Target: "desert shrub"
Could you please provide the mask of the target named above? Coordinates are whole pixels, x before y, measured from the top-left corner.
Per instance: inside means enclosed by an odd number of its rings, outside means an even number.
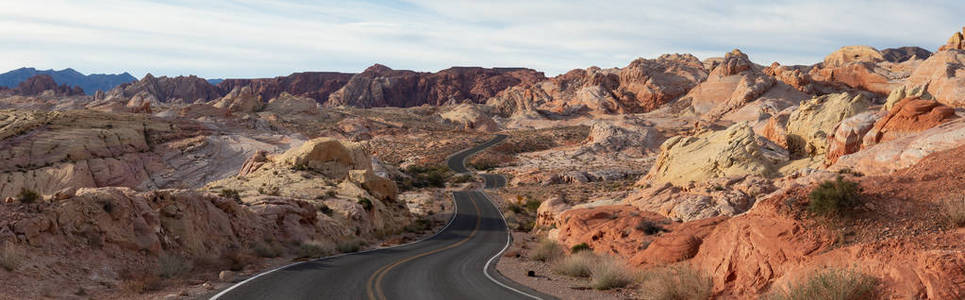
[[[227,251],[222,252],[222,259],[227,263],[230,270],[235,271],[239,271],[243,270],[245,266],[249,265],[254,259],[250,254],[247,254],[237,249],[225,250]]]
[[[24,250],[15,244],[11,242],[5,242],[0,249],[0,266],[1,266],[8,271],[13,271],[17,269],[25,263],[26,259],[26,255]]]
[[[320,242],[316,241],[302,241],[298,246],[295,253],[298,258],[315,258],[319,257],[326,256],[334,252],[334,249],[332,249],[328,246]]]
[[[658,224],[648,220],[642,220],[637,224],[636,229],[644,232],[645,234],[650,235],[656,234],[664,230],[664,228]]]
[[[448,179],[452,174],[448,168],[442,165],[411,165],[403,171],[411,178],[410,181],[400,183],[400,185],[418,188],[433,187],[444,188]]]
[[[549,239],[542,239],[532,251],[530,257],[532,259],[545,262],[554,260],[563,255],[563,249],[556,241]]]
[[[361,205],[366,211],[372,210],[373,206],[373,203],[369,199],[361,197],[360,196],[357,200],[357,203]]]
[[[337,250],[342,253],[352,253],[357,252],[361,249],[362,245],[361,240],[355,239],[349,239],[351,240],[342,241],[337,244]]]
[[[535,221],[531,220],[527,221],[523,221],[516,224],[516,229],[517,231],[526,232],[532,231],[535,226]]]
[[[582,251],[584,252],[574,253],[559,260],[557,262],[553,267],[554,271],[563,275],[575,277],[588,277],[591,275],[591,271],[594,265],[598,263],[599,259],[596,255],[588,251]]]
[[[507,209],[512,212],[518,214],[523,212],[523,207],[515,203],[513,204],[508,205]]]
[[[163,278],[170,278],[189,272],[193,267],[192,263],[182,257],[165,253],[160,256],[158,260],[158,275]]]
[[[319,212],[320,212],[326,215],[331,216],[333,212],[333,210],[325,204],[320,204],[318,208]]]
[[[776,300],[832,299],[841,300],[875,299],[877,295],[876,288],[878,282],[877,278],[853,270],[831,269],[826,269],[811,275],[804,280],[804,282],[792,284],[786,289],[773,291],[768,295],[767,299]]]
[[[948,219],[950,223],[956,226],[961,227],[965,227],[965,197],[961,197],[960,199],[952,199],[945,201],[943,206],[944,212]]]
[[[21,203],[35,203],[39,201],[41,197],[40,196],[37,192],[31,190],[26,188],[21,188],[21,190],[18,195],[17,198]]]
[[[282,251],[278,248],[266,243],[258,243],[253,249],[256,255],[260,257],[268,258],[272,258],[280,256]]]
[[[632,284],[635,278],[634,272],[629,269],[624,263],[612,258],[603,258],[591,268],[590,283],[591,287],[598,290],[605,290],[615,288],[621,288]]]
[[[164,286],[163,281],[156,273],[142,270],[123,269],[119,274],[122,281],[121,285],[123,289],[136,293],[143,293],[161,290]]]
[[[463,175],[453,176],[450,180],[450,182],[455,184],[459,184],[468,182],[472,181],[473,177],[471,175],[465,174],[461,174]]]
[[[592,249],[588,244],[584,243],[579,243],[581,244],[577,244],[571,247],[571,253],[575,253],[583,251],[591,251]]]
[[[405,226],[405,231],[410,232],[421,232],[427,230],[430,226],[430,221],[426,219],[420,218]]]
[[[675,265],[671,266],[654,268],[644,271],[640,277],[640,288],[643,299],[662,300],[693,299],[709,299],[712,293],[712,281],[709,277],[686,265]]]
[[[840,176],[836,180],[823,182],[809,194],[810,203],[808,208],[812,213],[823,216],[831,217],[847,215],[860,204],[860,189],[857,183],[845,180]]]
[[[241,203],[241,199],[240,194],[237,190],[229,189],[225,189],[220,191],[219,190],[219,195],[224,198],[233,200],[238,203]]]
[[[536,212],[541,204],[542,203],[538,200],[534,199],[528,199],[525,204],[526,209],[532,212]]]

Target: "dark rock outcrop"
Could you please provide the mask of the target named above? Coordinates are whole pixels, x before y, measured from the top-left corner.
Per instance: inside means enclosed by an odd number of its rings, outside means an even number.
[[[108,91],[121,84],[136,81],[137,79],[127,73],[117,74],[93,74],[85,75],[70,68],[58,71],[52,70],[38,70],[34,68],[21,68],[0,74],[0,86],[11,88],[15,88],[22,82],[33,76],[40,74],[46,74],[53,78],[53,80],[59,84],[79,87],[89,94],[93,94],[98,91]]]
[[[903,62],[913,58],[922,59],[926,59],[931,56],[932,52],[922,48],[918,47],[902,47],[898,48],[888,48],[881,51],[882,55],[886,61],[897,63]]]
[[[406,107],[417,106],[425,104],[438,105],[449,103],[468,101],[475,103],[480,103],[506,89],[517,85],[530,84],[546,79],[543,74],[534,70],[521,68],[454,67],[434,73],[417,72],[405,70],[394,70],[383,65],[376,64],[368,68],[363,72],[352,77],[347,84],[330,96],[327,105],[343,105],[361,107],[379,107],[383,106]]]
[[[331,72],[302,72],[289,75],[272,78],[246,79],[225,79],[216,85],[223,91],[231,91],[239,87],[250,87],[255,94],[260,95],[262,99],[268,100],[279,96],[282,92],[286,92],[292,95],[311,98],[320,103],[326,102],[331,94],[345,85],[354,74]]]
[[[54,95],[61,96],[84,95],[84,90],[77,86],[71,87],[67,85],[58,85],[51,76],[44,74],[40,74],[29,78],[18,85],[13,91],[14,94],[29,96],[34,96],[42,94],[46,91],[52,91]]]
[[[157,99],[157,101],[166,102],[178,101],[189,103],[205,102],[211,100],[219,98],[223,95],[222,91],[217,87],[210,84],[204,79],[196,76],[160,77],[155,77],[150,73],[140,80],[132,83],[127,83],[117,87],[109,92],[106,98],[123,99],[129,99],[140,93],[144,93]]]

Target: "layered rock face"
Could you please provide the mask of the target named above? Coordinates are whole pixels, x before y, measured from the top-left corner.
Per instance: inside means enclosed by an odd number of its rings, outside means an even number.
[[[449,122],[466,130],[475,130],[485,132],[494,132],[499,130],[499,125],[485,112],[475,105],[466,103],[458,105],[440,114],[441,117]]]
[[[927,86],[927,92],[932,95],[934,99],[946,105],[959,108],[965,107],[965,50],[953,49],[939,51],[927,59],[918,66],[906,81],[905,85],[910,87]]]
[[[78,86],[71,87],[67,85],[58,85],[50,75],[42,74],[38,74],[27,79],[17,85],[11,92],[16,95],[31,96],[45,95],[50,96],[65,96],[84,95],[84,91]]]
[[[766,178],[758,176],[744,176],[715,178],[682,187],[678,187],[668,183],[657,185],[634,192],[622,201],[644,211],[655,212],[672,220],[686,222],[718,216],[734,216],[751,208],[758,198],[777,189]]]
[[[516,114],[553,114],[568,115],[587,112],[596,113],[631,113],[651,111],[683,95],[707,77],[707,72],[700,61],[692,55],[667,54],[655,59],[636,59],[623,69],[602,69],[594,67],[583,70],[574,70],[531,86],[521,86],[508,89],[488,100],[487,104],[494,107],[501,114],[505,116]]]
[[[864,137],[872,128],[878,120],[887,114],[887,112],[881,111],[867,111],[845,119],[840,122],[834,130],[832,135],[828,137],[828,148],[826,156],[826,163],[830,165],[835,163],[841,156],[857,152],[861,149]]]
[[[251,113],[256,112],[262,109],[264,105],[261,96],[255,94],[251,88],[247,86],[240,88],[235,88],[225,96],[217,100],[213,105],[214,107],[224,109],[232,113]]]
[[[829,136],[831,136],[839,122],[868,109],[871,104],[870,100],[862,94],[841,93],[821,96],[804,102],[790,115],[786,124],[788,149],[794,157],[815,156],[823,157],[827,153]]]
[[[957,117],[955,114],[955,110],[936,101],[917,98],[906,98],[896,103],[886,116],[876,122],[864,138],[863,146],[868,147],[880,143],[885,142],[914,134],[921,131],[931,128]]]
[[[232,91],[237,88],[242,88],[247,87],[255,94],[266,100],[278,97],[284,92],[293,95],[311,98],[320,103],[326,102],[331,94],[345,85],[354,74],[330,72],[302,72],[289,75],[272,78],[254,79],[227,79],[219,83],[217,87],[224,91]]]
[[[123,84],[115,88],[106,94],[106,99],[113,99],[116,101],[126,101],[136,96],[145,98],[149,97],[155,99],[159,102],[170,102],[193,103],[206,102],[223,96],[221,90],[210,84],[205,80],[196,76],[160,77],[155,77],[148,73],[144,78],[136,82]]]
[[[961,50],[965,50],[965,36],[962,35],[965,34],[965,27],[963,27],[961,32],[957,32],[952,35],[946,43],[946,44],[941,46],[938,51],[950,50],[955,49]]]
[[[619,123],[601,120],[597,120],[592,123],[590,127],[590,132],[586,139],[582,143],[582,151],[586,152],[607,153],[611,153],[624,151],[633,154],[640,155],[652,153],[656,152],[659,148],[660,144],[666,140],[662,133],[650,126],[643,126],[636,124]]]
[[[467,101],[475,103],[480,103],[507,88],[522,84],[531,84],[544,78],[542,73],[529,69],[515,68],[496,68],[490,69],[474,67],[456,67],[433,73],[424,73],[402,70],[394,70],[382,65],[374,65],[363,72],[355,75],[341,88],[330,96],[327,105],[332,106],[379,107],[385,106],[402,107],[418,106],[423,104],[438,105]]]
[[[755,175],[769,177],[778,175],[777,170],[779,164],[787,160],[787,154],[784,149],[755,134],[750,126],[745,123],[738,123],[725,130],[703,133],[693,136],[676,136],[669,139],[660,146],[661,151],[654,165],[644,179],[656,183],[668,182],[678,186],[684,186],[694,182],[701,182],[712,178],[747,175]]]

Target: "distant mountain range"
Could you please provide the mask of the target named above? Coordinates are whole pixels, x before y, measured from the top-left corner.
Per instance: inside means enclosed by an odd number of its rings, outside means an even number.
[[[12,88],[16,87],[20,83],[35,75],[42,74],[46,74],[52,77],[57,84],[81,87],[85,93],[91,95],[99,90],[108,91],[121,84],[136,81],[137,79],[128,73],[116,74],[95,74],[85,75],[77,71],[70,68],[58,71],[52,70],[38,70],[34,68],[21,68],[0,74],[0,86]]]

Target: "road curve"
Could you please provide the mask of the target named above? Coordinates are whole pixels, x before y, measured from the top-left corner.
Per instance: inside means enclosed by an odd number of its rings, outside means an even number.
[[[454,191],[456,213],[445,228],[432,237],[410,244],[318,259],[286,266],[257,275],[217,294],[212,299],[466,299],[551,299],[552,297],[535,291],[504,278],[495,271],[495,262],[509,244],[510,236],[501,213],[482,190]],[[505,139],[503,134],[489,141],[453,155],[447,161],[448,167],[459,173],[469,172],[464,163],[466,158]],[[501,175],[482,174],[488,188],[499,187],[506,183]]]

